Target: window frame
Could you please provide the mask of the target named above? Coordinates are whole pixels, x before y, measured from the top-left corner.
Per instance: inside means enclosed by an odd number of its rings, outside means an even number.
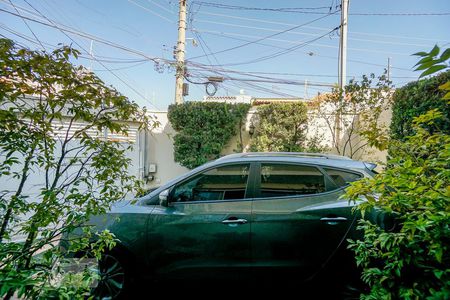
[[[257,163],[256,164],[255,169],[256,169],[255,173],[254,196],[255,201],[265,200],[286,199],[293,199],[309,197],[319,196],[336,191],[338,187],[328,174],[324,171],[320,165],[305,163],[294,162],[272,161],[262,161]],[[263,164],[282,165],[292,165],[302,167],[311,167],[317,169],[324,177],[325,191],[321,193],[311,194],[303,194],[285,196],[265,197],[260,197],[261,193],[261,168]]]
[[[176,187],[177,187],[193,179],[200,174],[205,173],[217,168],[230,166],[237,165],[249,165],[249,172],[247,182],[245,189],[245,194],[244,198],[240,199],[213,200],[193,201],[187,201],[181,202],[169,201],[169,206],[181,205],[188,204],[193,204],[216,203],[232,202],[247,201],[252,201],[253,197],[254,190],[250,184],[250,183],[255,181],[253,179],[255,171],[255,166],[253,162],[234,162],[230,163],[225,163],[214,165],[195,173],[188,177],[176,183],[169,188],[169,199],[173,199]]]

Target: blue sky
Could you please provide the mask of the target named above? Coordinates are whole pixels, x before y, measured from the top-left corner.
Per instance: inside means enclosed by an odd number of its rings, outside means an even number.
[[[191,62],[188,73],[192,82],[203,83],[207,76],[222,74],[229,79],[219,85],[216,95],[235,95],[242,89],[249,95],[264,97],[276,97],[285,96],[310,97],[328,90],[327,86],[337,82],[338,48],[339,37],[336,32],[327,34],[339,25],[341,13],[323,14],[336,9],[336,0],[297,1],[291,0],[269,1],[226,1],[227,5],[266,8],[304,8],[301,13],[283,12],[267,10],[227,9],[214,4],[226,3],[217,0],[189,1],[189,25],[186,58]],[[88,52],[92,45],[94,60],[86,53],[76,62],[92,69],[105,81],[136,102],[151,109],[166,109],[168,105],[174,102],[174,73],[167,63],[155,64],[154,60],[161,62],[172,60],[172,53],[177,37],[178,0],[75,0],[71,1],[51,0],[13,0],[14,8],[9,0],[0,0],[0,8],[25,17],[55,26],[64,25],[71,32],[62,33],[57,29],[28,20],[26,24],[16,16],[0,11],[0,34],[13,39],[31,48],[42,48],[36,42],[33,33],[48,51],[58,44],[71,44]],[[450,44],[450,15],[431,16],[403,15],[372,15],[378,13],[405,14],[450,13],[449,0],[382,0],[376,1],[352,0],[349,9],[348,60],[347,79],[356,78],[369,73],[381,74],[387,65],[387,58],[391,58],[391,76],[395,85],[400,86],[417,78],[418,73],[411,70],[417,60],[411,53],[432,49],[434,43],[447,48]],[[185,97],[186,101],[202,99],[205,94],[205,85],[190,83],[190,96]],[[211,55],[210,54],[234,47],[239,48]],[[304,23],[311,23],[292,30],[287,30]],[[240,47],[243,44],[257,40],[261,41]],[[309,83],[305,91],[304,80]],[[294,51],[279,52],[290,48]],[[193,46],[192,39],[196,41],[197,46]],[[104,43],[97,41],[91,39],[101,39]]]

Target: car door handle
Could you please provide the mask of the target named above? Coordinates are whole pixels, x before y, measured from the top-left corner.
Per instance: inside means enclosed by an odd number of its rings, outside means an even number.
[[[245,219],[225,219],[227,220],[223,220],[222,223],[226,225],[233,225],[246,224],[248,221]]]
[[[347,221],[347,218],[343,217],[324,217],[319,220],[323,222],[324,222],[330,225],[335,225],[341,222],[343,222]]]

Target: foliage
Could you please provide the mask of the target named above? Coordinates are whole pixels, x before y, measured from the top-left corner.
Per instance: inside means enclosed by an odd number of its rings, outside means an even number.
[[[50,295],[57,298],[74,298],[74,293],[86,292],[92,277],[88,274],[78,275],[58,271],[62,257],[62,249],[56,246],[59,238],[83,224],[93,215],[104,213],[112,203],[135,191],[140,185],[134,176],[130,176],[127,171],[130,160],[124,155],[130,146],[103,138],[105,132],[127,135],[128,125],[120,119],[138,122],[147,128],[153,126],[144,111],[82,67],[76,67],[69,62],[77,57],[79,52],[69,47],[63,47],[50,53],[34,51],[18,47],[10,40],[0,38],[0,69],[2,73],[0,84],[0,181],[9,182],[8,189],[0,193],[0,297],[10,298],[15,293],[24,298],[44,298]],[[96,256],[103,250],[114,246],[114,236],[106,232],[96,235],[97,242],[90,248]],[[39,174],[41,180],[39,189],[35,188],[36,182],[30,183],[31,173]],[[85,241],[74,241],[72,250],[83,245]],[[72,285],[76,277],[82,279],[80,285]],[[21,243],[16,239],[21,235],[26,237]]]
[[[415,119],[413,124],[416,134],[407,138],[404,143],[397,142],[394,158],[389,161],[390,168],[373,179],[356,182],[346,192],[352,201],[363,197],[368,200],[358,207],[363,213],[375,207],[384,212],[394,215],[400,230],[390,231],[363,219],[358,228],[364,231],[364,240],[353,242],[350,247],[355,251],[357,264],[364,268],[362,278],[371,288],[370,293],[362,299],[445,299],[450,297],[450,189],[450,136],[441,132],[431,133],[421,125],[432,126],[443,115],[434,110]]]
[[[317,152],[324,150],[320,145],[319,140],[306,140],[308,119],[306,106],[299,101],[298,103],[274,103],[258,106],[255,123],[256,129],[250,145],[250,150],[256,152],[272,151],[275,152],[303,152],[310,148]]]
[[[439,55],[440,49],[436,44],[430,52],[420,52],[413,54],[422,58],[416,65],[418,67],[414,70],[422,70],[420,77],[422,77],[433,74],[439,71],[444,70],[449,68],[450,52],[450,48],[448,48]],[[444,91],[445,95],[443,97],[444,100],[450,100],[450,85],[448,81],[443,84],[439,86],[439,89]]]
[[[450,80],[450,71],[446,71],[432,77],[409,83],[403,87],[396,90],[393,96],[391,134],[392,139],[402,140],[407,136],[413,134],[412,122],[413,118],[425,113],[429,110],[436,108],[440,110],[445,116],[440,120],[436,120],[438,127],[447,133],[450,132],[450,107],[442,98],[447,92],[438,88]]]
[[[170,105],[168,113],[168,118],[173,127],[177,132],[174,138],[174,153],[175,161],[186,167],[191,169],[201,165],[211,160],[218,158],[223,148],[236,133],[238,126],[246,115],[251,105],[239,103],[237,104],[204,102],[188,102],[178,105]]]
[[[392,159],[388,162],[389,167],[386,172],[372,178],[353,183],[345,195],[354,201],[362,199],[368,200],[357,207],[363,214],[370,210],[376,210],[393,218],[395,227],[390,229],[368,220],[361,220],[358,228],[365,233],[361,241],[350,241],[350,247],[355,252],[357,264],[363,268],[362,279],[371,288],[367,294],[361,295],[361,299],[450,299],[450,134],[440,126],[445,115],[436,108],[414,118],[411,125],[413,134],[405,138],[404,142],[392,139]],[[419,69],[424,71],[421,76],[430,75],[444,68],[434,68],[450,58],[448,54],[446,60],[418,61]],[[421,57],[436,56],[440,51],[436,47],[429,53],[417,53]],[[450,81],[448,81],[439,87],[445,90]]]
[[[339,154],[348,156],[352,158],[358,157],[366,150],[367,146],[371,146],[381,150],[386,149],[388,141],[388,129],[381,119],[382,113],[389,109],[391,99],[392,89],[391,82],[387,79],[386,74],[376,77],[373,73],[369,76],[364,75],[361,81],[357,81],[353,79],[342,89],[337,87],[333,88],[331,93],[318,96],[316,100],[312,104],[312,111],[318,119],[324,122],[332,138],[333,149]]]

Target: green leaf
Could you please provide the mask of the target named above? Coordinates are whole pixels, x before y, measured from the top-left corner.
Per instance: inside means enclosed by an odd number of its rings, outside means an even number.
[[[428,53],[426,52],[418,52],[411,55],[416,56],[420,56],[421,57],[428,56]]]
[[[444,274],[444,271],[442,270],[433,270],[433,272],[437,279],[441,279]]]
[[[448,67],[445,65],[436,65],[434,66],[433,66],[421,74],[420,77],[423,77],[437,72],[446,68]]]
[[[430,50],[429,56],[434,56],[438,55],[438,54],[440,50],[440,49],[436,44],[431,51]]]
[[[435,249],[434,252],[436,260],[440,263],[442,262],[443,250],[443,249],[439,247],[440,248]]]
[[[425,63],[429,62],[433,60],[433,57],[428,56],[426,57],[425,57],[420,60],[419,59],[419,63],[418,61],[415,66],[421,65]]]
[[[450,89],[450,81],[447,82],[439,86],[439,89],[442,90],[446,90]]]
[[[441,54],[440,59],[441,61],[445,61],[449,59],[450,57],[450,48],[448,48]]]
[[[419,65],[415,70],[415,71],[427,69],[439,62],[436,60],[431,59],[429,60],[428,60],[420,64]]]

